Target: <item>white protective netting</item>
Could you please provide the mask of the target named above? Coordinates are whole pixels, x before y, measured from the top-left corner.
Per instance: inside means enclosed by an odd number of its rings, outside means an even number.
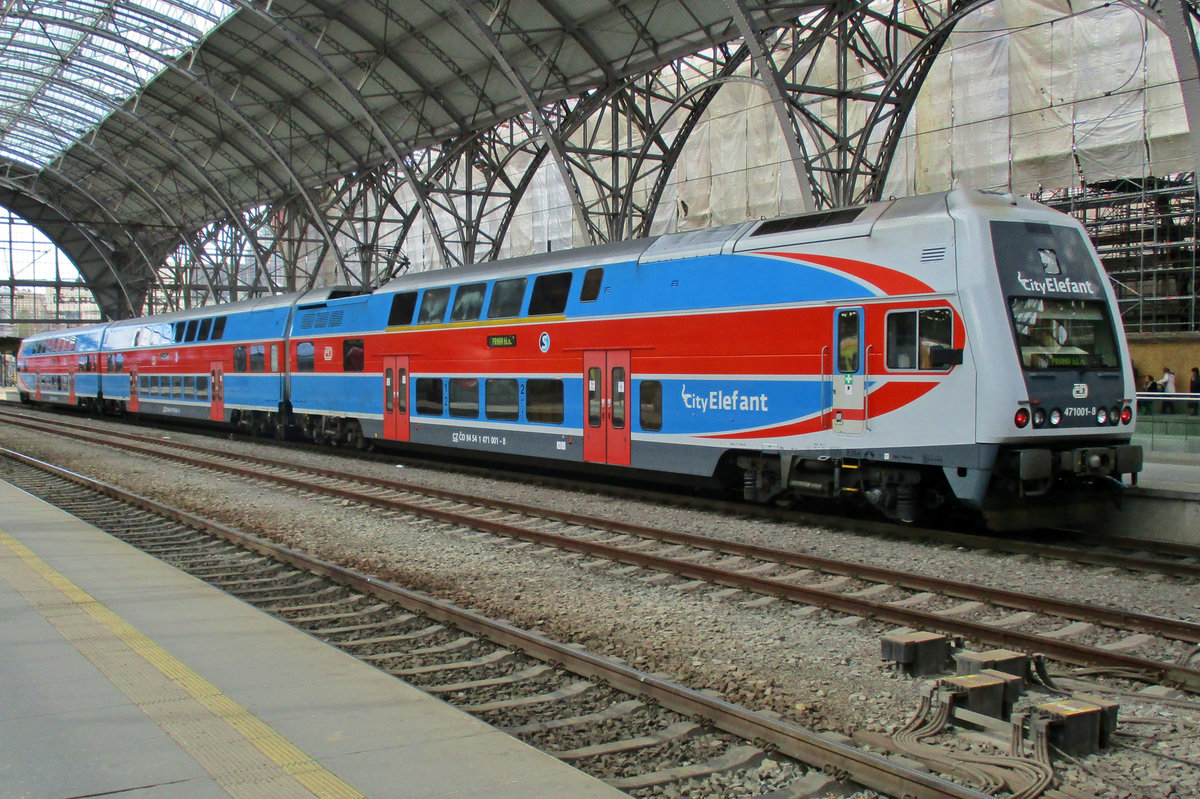
[[[922,87],[887,176],[884,196],[902,196],[965,187],[1029,193],[1115,178],[1140,178],[1194,171],[1195,163],[1173,53],[1165,33],[1131,6],[1097,0],[997,0],[960,21]],[[703,228],[803,211],[800,189],[774,109],[747,64],[739,77],[726,83],[687,142],[654,219],[652,234]],[[589,243],[577,225],[558,171],[547,158],[522,201],[503,245],[502,256],[514,256]],[[422,220],[418,221],[404,246],[414,271],[442,265]],[[833,101],[815,101],[811,107],[829,121],[836,110]],[[580,186],[585,203],[606,202],[586,180]],[[810,74],[833,81],[832,63],[817,63]],[[601,151],[614,143],[602,135],[588,142]],[[865,115],[866,105],[858,105],[851,114]],[[864,86],[869,75],[850,76]],[[674,136],[670,122],[664,135]]]

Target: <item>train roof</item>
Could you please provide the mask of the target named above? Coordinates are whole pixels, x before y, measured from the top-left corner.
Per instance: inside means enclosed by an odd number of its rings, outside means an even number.
[[[375,293],[390,293],[421,288],[432,285],[451,284],[548,272],[590,266],[598,266],[635,261],[655,239],[637,239],[592,246],[477,263],[469,266],[425,271],[405,274],[381,286]]]
[[[294,304],[300,305],[325,302],[331,299],[368,293],[365,290],[349,286],[333,286],[318,288],[303,292],[296,292],[258,297],[225,304],[209,305],[155,315],[151,317],[140,317],[112,323],[113,327],[133,326],[146,324],[148,319],[165,323],[236,313],[289,307]]]
[[[756,220],[721,227],[678,232],[647,238],[480,263],[469,266],[411,273],[401,276],[377,289],[378,293],[397,292],[444,284],[450,284],[628,262],[643,264],[718,254],[870,235],[875,226],[882,221],[889,223],[919,217],[946,216],[951,208],[1014,205],[1032,209],[1042,207],[1023,198],[974,190],[958,189],[946,192],[880,201],[860,206],[818,211],[781,218]]]

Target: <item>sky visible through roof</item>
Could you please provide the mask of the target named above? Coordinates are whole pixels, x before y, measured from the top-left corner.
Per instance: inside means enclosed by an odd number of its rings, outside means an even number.
[[[177,58],[200,41],[236,9],[221,0],[65,0],[34,1],[9,0],[0,19],[0,157],[40,169],[48,167],[58,155],[83,138],[121,104],[135,97],[164,67],[164,60]]]

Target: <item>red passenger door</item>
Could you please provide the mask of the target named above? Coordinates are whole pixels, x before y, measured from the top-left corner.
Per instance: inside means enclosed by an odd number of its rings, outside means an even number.
[[[223,374],[223,361],[211,361],[210,366],[210,419],[214,421],[224,421],[224,397]]]
[[[130,372],[129,377],[130,378],[129,393],[128,409],[131,413],[135,413],[139,412],[139,393],[138,376],[136,370]]]
[[[409,421],[408,398],[409,394],[408,363],[408,356],[385,356],[383,360],[383,376],[384,438],[392,440],[409,441]]]
[[[629,404],[628,399],[630,381],[630,351],[584,351],[584,461],[629,466],[630,460]]]
[[[72,405],[76,405],[75,379],[76,371],[75,367],[69,367],[67,376],[68,384],[68,404]]]

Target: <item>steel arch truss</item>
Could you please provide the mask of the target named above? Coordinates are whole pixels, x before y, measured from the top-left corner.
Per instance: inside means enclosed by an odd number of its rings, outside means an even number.
[[[573,221],[573,234],[564,246],[650,235],[683,149],[718,91],[730,81],[754,80],[769,94],[808,203],[819,209],[878,200],[919,89],[957,22],[989,0],[947,0],[925,4],[886,0],[825,3],[785,21],[769,16],[767,3],[726,0],[743,38],[716,45],[627,79],[606,74],[604,85],[535,107],[532,80],[552,77],[528,75],[517,62],[496,65],[497,78],[515,82],[513,115],[482,131],[462,131],[423,148],[409,149],[381,123],[371,132],[361,115],[345,117],[350,129],[375,136],[378,152],[397,156],[351,172],[326,185],[294,193],[286,200],[204,228],[170,258],[158,277],[163,285],[191,292],[180,298],[184,305],[271,291],[292,290],[339,283],[373,288],[408,270],[468,264],[513,252],[506,245],[517,217],[530,214],[530,192],[541,169],[560,183],[563,207],[557,212]],[[543,52],[547,71],[553,69],[553,53],[540,51],[515,29],[502,4],[488,21],[463,11],[464,25],[490,26],[489,48],[498,60],[517,39],[526,52]],[[377,92],[357,102],[331,83],[322,89],[331,104],[377,103]],[[310,41],[321,42],[321,18],[291,20]],[[331,50],[329,59],[362,63],[368,54]],[[1181,8],[1191,31],[1196,29],[1197,9],[1187,0]],[[296,108],[279,105],[274,118],[284,127]],[[481,85],[474,99],[485,104]]]

